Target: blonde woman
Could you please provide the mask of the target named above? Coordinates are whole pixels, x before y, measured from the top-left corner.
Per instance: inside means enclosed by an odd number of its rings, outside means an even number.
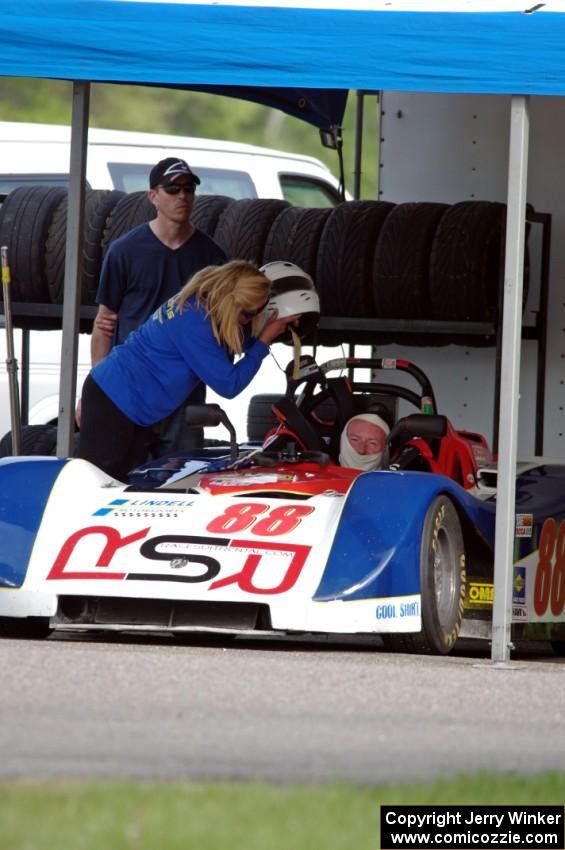
[[[278,317],[270,314],[265,324],[258,318],[269,300],[270,280],[248,261],[234,260],[223,265],[207,267],[196,274],[177,295],[167,301],[121,345],[116,346],[92,369],[83,386],[79,457],[85,458],[114,477],[124,479],[130,470],[145,461],[147,429],[173,412],[187,397],[198,382],[202,381],[224,398],[233,398],[250,383],[268,352],[268,346],[297,316]]]

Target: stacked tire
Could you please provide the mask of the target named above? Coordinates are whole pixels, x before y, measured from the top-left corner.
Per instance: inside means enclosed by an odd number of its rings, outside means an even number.
[[[12,285],[12,302],[63,303],[68,201],[66,188],[37,185],[17,188],[8,194],[0,209],[0,244],[7,246]],[[107,222],[113,208],[126,193],[110,190],[87,190],[85,194],[81,291],[81,304],[93,304],[103,255],[103,237]]]
[[[313,277],[320,296],[322,315],[356,319],[377,318],[402,321],[421,320],[452,322],[495,322],[498,312],[504,264],[504,241],[506,206],[502,203],[483,201],[466,201],[454,204],[430,202],[396,204],[378,201],[349,201],[330,210],[286,208],[275,217],[265,241],[262,261],[285,260],[297,263]],[[528,293],[529,271],[529,251],[526,243],[524,267],[524,294]],[[429,344],[429,334],[410,340]],[[380,335],[380,342],[393,341]]]
[[[506,208],[501,202],[466,201],[450,205],[442,203],[392,203],[380,201],[348,201],[328,210],[293,207],[281,199],[239,199],[205,195],[195,197],[192,221],[220,244],[229,259],[244,258],[259,265],[278,259],[296,263],[312,276],[319,292],[323,316],[467,322],[496,321],[504,259],[503,248]],[[29,185],[12,190],[0,208],[0,244],[8,246],[13,302],[61,303],[63,299],[68,202],[66,188]],[[156,213],[145,192],[124,193],[119,191],[87,190],[85,198],[81,290],[81,304],[93,305],[103,258],[110,244],[133,228],[154,218]],[[529,264],[526,247],[525,289],[527,293]]]

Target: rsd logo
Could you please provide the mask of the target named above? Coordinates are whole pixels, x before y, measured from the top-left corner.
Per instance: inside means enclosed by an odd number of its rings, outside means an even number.
[[[66,580],[165,581],[193,583],[212,582],[209,587],[210,591],[234,584],[247,593],[267,595],[285,593],[294,586],[300,575],[310,551],[311,547],[298,544],[185,535],[162,535],[147,539],[150,529],[146,528],[123,537],[115,528],[100,525],[83,528],[71,534],[63,544],[47,576],[47,580]],[[111,570],[111,565],[116,553],[142,540],[138,553],[148,561],[175,561],[175,573],[165,573]],[[269,555],[286,555],[290,560],[281,578],[271,586],[256,583],[256,575],[261,567],[262,580],[269,571],[263,560]],[[239,552],[246,557],[242,568],[238,571],[221,577],[222,564],[217,558],[201,550],[207,547],[215,554],[218,548],[233,552]],[[70,567],[71,556],[75,562],[78,558],[75,551],[78,543],[90,537],[90,545],[86,556],[82,553],[80,558],[89,561],[83,568]],[[180,573],[178,567],[183,563],[204,566],[204,571],[195,574]],[[170,552],[174,547],[174,557]]]

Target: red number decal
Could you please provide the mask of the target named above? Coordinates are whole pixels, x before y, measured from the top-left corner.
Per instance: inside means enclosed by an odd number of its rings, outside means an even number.
[[[565,602],[565,522],[562,521],[559,527],[556,546],[556,558],[552,576],[550,601],[552,614],[556,616],[562,613]]]
[[[272,509],[267,516],[256,522],[257,517],[268,510],[267,506],[254,503],[245,503],[230,505],[221,516],[215,518],[207,525],[206,530],[213,533],[230,534],[247,530],[255,523],[254,527],[251,530],[254,535],[271,536],[291,533],[300,523],[302,518],[312,513],[314,508],[303,505],[284,505]]]
[[[266,517],[262,519],[253,527],[252,532],[255,535],[270,536],[282,534],[289,534],[299,525],[302,518],[312,513],[314,508],[302,505],[293,505],[289,506],[281,506],[274,509]]]
[[[552,558],[554,553],[556,538],[556,524],[554,518],[548,518],[544,522],[540,536],[539,545],[539,559],[536,571],[534,587],[534,609],[538,615],[542,615],[546,612],[550,596],[552,572]]]
[[[246,530],[252,525],[258,515],[267,511],[267,506],[259,504],[249,503],[235,504],[228,507],[222,515],[212,520],[205,529],[213,533],[234,533]]]

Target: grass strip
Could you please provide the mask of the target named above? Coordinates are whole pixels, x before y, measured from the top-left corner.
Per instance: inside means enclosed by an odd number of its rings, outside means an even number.
[[[482,805],[563,804],[565,797],[565,774],[552,772],[534,776],[482,774],[436,782],[363,787],[346,784],[310,785],[210,784],[154,784],[35,781],[0,782],[0,850],[377,850],[380,805]]]

